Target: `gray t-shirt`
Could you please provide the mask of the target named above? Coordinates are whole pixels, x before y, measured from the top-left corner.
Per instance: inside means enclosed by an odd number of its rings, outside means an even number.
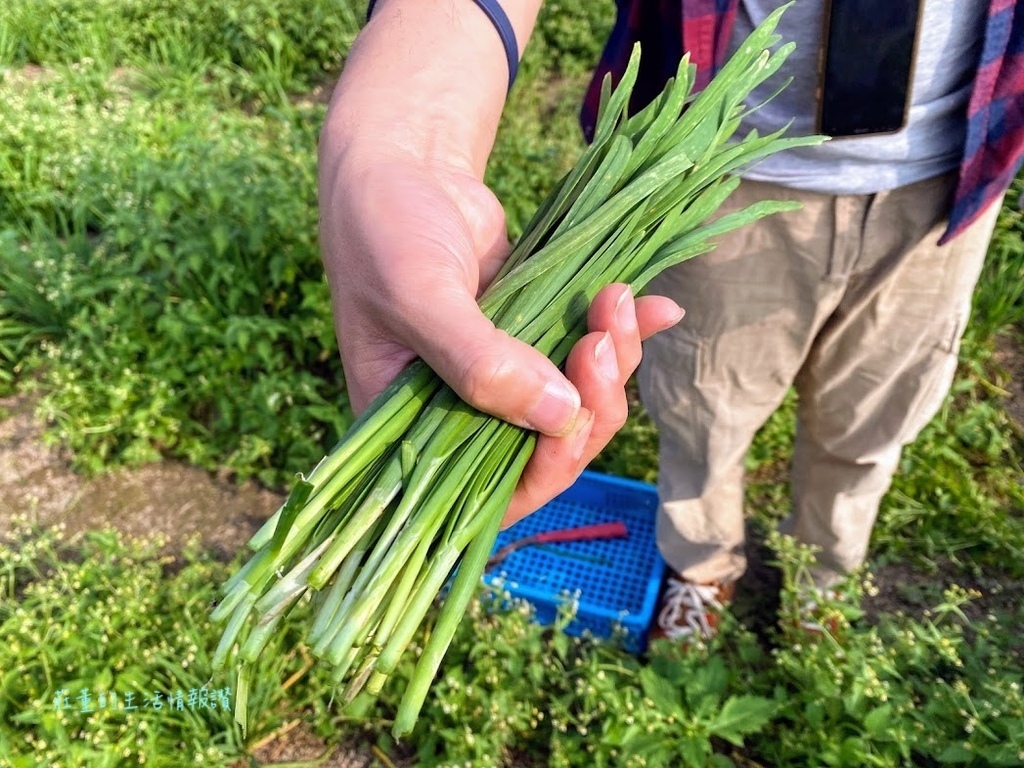
[[[744,177],[827,194],[868,194],[929,178],[958,167],[965,136],[964,116],[981,47],[987,3],[976,0],[925,0],[911,94],[911,102],[906,128],[894,134],[833,139],[818,147],[800,148],[777,154],[742,173]],[[797,0],[782,16],[778,31],[784,41],[795,41],[797,48],[783,68],[794,81],[779,95],[745,120],[742,131],[754,128],[765,134],[793,120],[789,135],[806,135],[815,132],[817,65],[822,35],[824,7],[822,0]],[[740,0],[732,42],[733,49],[771,12],[783,4],[783,0]],[[778,74],[752,94],[747,104],[758,105],[777,88],[782,79]]]

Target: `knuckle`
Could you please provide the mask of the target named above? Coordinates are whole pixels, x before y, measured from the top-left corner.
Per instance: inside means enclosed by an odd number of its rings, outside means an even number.
[[[472,405],[488,405],[496,403],[507,378],[508,368],[506,359],[492,352],[480,351],[468,356],[459,367],[459,387],[461,396]]]
[[[640,364],[642,359],[642,349],[639,343],[630,343],[625,350],[625,362],[622,373],[627,376],[636,371]]]
[[[609,424],[609,429],[613,434],[619,432],[626,424],[628,420],[624,417],[620,418],[616,418],[611,420]]]
[[[609,408],[607,412],[603,415],[603,420],[608,425],[608,429],[613,432],[617,432],[623,428],[628,420],[628,403],[624,395],[621,398],[617,399],[613,407]]]

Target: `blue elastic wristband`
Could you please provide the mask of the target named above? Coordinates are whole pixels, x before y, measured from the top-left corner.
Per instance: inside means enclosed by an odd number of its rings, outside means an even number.
[[[517,75],[519,63],[519,55],[517,42],[514,30],[505,12],[497,0],[474,0],[494,26],[500,38],[505,51],[509,73],[508,88],[510,91]],[[369,20],[376,4],[376,0],[369,0],[366,19]]]

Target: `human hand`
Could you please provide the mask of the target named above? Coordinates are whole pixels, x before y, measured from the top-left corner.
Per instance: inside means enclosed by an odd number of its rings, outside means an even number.
[[[629,413],[625,386],[641,360],[641,341],[678,323],[683,318],[683,310],[671,299],[661,296],[646,296],[635,299],[628,285],[614,284],[606,287],[597,294],[588,311],[588,333],[571,350],[565,368],[566,375],[580,393],[585,422],[577,426],[572,434],[563,436],[539,435],[534,453],[524,471],[503,522],[506,527],[536,510],[568,488],[625,423]]]
[[[496,329],[475,303],[508,255],[504,214],[498,201],[481,181],[504,102],[507,72],[499,41],[486,17],[470,4],[454,10],[439,2],[382,2],[352,49],[334,94],[321,138],[319,171],[322,254],[331,289],[336,330],[352,406],[360,413],[412,359],[422,357],[464,400],[479,409],[542,435],[509,509],[508,523],[538,507],[569,485],[624,421],[626,413],[625,383],[640,358],[640,339],[677,321],[682,311],[668,299],[650,297],[634,302],[622,286],[608,288],[596,297],[589,315],[590,332],[571,352],[564,376],[544,354]],[[540,0],[510,0],[505,4],[521,44],[528,38]]]
[[[475,300],[499,269],[508,253],[503,210],[494,196],[472,173],[453,164],[431,164],[396,152],[382,153],[375,149],[373,159],[339,163],[335,174],[326,173],[322,194],[321,242],[333,300],[337,334],[353,409],[360,412],[413,358],[422,357],[467,403],[516,424],[553,435],[571,431],[580,405],[579,394],[544,355],[494,327],[481,312]]]
[[[674,302],[662,297],[633,298],[627,285],[608,286],[597,295],[588,314],[589,333],[571,350],[564,377],[545,355],[499,330],[481,313],[475,301],[500,268],[508,252],[504,215],[496,198],[470,171],[455,164],[432,164],[392,150],[385,159],[377,147],[365,157],[333,157],[327,149],[322,167],[322,248],[332,294],[337,335],[353,408],[360,413],[413,358],[421,357],[467,402],[481,410],[540,433],[533,460],[527,466],[506,517],[509,524],[535,510],[566,488],[623,424],[628,411],[624,385],[640,361],[642,339],[677,322],[682,313]]]

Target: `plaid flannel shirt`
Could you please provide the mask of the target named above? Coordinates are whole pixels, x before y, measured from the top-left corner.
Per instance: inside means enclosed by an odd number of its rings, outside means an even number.
[[[990,0],[982,50],[968,106],[966,139],[959,170],[959,178],[947,229],[940,242],[947,242],[968,227],[1012,182],[1024,159],[1024,3],[1013,0]],[[617,0],[618,17],[584,102],[580,121],[589,139],[594,129],[601,81],[608,72],[616,82],[624,70],[634,43],[640,40],[644,53],[633,105],[634,110],[650,102],[674,73],[685,49],[697,69],[696,89],[704,88],[724,62],[733,28],[738,0]]]

